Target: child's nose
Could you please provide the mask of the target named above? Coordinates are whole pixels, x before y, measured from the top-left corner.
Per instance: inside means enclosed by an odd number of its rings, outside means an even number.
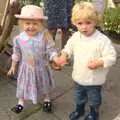
[[[83,29],[86,29],[86,25],[84,23],[82,26]]]
[[[29,26],[30,28],[34,28],[32,27],[35,25],[31,24]]]

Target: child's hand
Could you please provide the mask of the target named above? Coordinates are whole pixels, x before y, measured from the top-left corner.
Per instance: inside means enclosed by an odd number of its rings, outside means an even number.
[[[9,76],[14,75],[16,71],[17,70],[13,67],[11,67],[7,74]]]
[[[56,64],[56,62],[54,61],[50,61],[50,63],[49,63],[52,69],[56,70],[58,70],[56,71],[61,70],[61,66]]]
[[[88,63],[88,68],[94,70],[96,69],[104,66],[104,62],[101,60],[95,59],[97,60],[93,60]]]
[[[59,56],[56,60],[55,58],[55,63],[60,66],[63,66],[68,63],[68,61],[66,56],[61,56],[63,55]]]

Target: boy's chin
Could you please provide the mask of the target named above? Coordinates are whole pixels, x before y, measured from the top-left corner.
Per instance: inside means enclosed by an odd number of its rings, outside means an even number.
[[[88,37],[92,35],[95,31],[96,30],[89,32],[83,32],[81,33],[85,36],[89,36]]]

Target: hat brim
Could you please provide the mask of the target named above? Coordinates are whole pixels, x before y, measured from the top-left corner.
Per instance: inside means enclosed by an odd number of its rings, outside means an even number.
[[[18,14],[14,15],[16,18],[21,19],[25,19],[38,20],[47,20],[49,18],[47,16],[35,17],[28,17],[21,15]]]

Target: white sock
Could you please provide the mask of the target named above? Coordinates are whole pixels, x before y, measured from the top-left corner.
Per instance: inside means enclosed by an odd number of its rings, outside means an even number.
[[[18,104],[24,106],[24,99],[19,99],[18,102]]]
[[[49,98],[45,98],[44,101],[45,102],[50,102],[50,99]]]

